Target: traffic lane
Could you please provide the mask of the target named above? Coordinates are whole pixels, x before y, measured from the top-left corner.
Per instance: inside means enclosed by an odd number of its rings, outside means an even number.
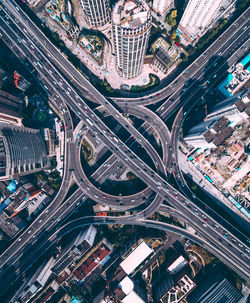
[[[45,231],[49,231],[55,228],[58,222],[58,219],[62,217],[65,213],[68,214],[69,212],[69,208],[67,204],[72,201],[81,199],[83,197],[83,193],[78,189],[68,200],[54,211],[54,206],[52,203],[48,208],[49,212],[43,213],[35,220],[31,226],[29,226],[19,239],[21,238],[21,241],[15,241],[12,246],[7,249],[4,254],[0,256],[1,260],[0,268],[9,263],[13,266],[18,262],[20,257],[22,254],[21,248],[22,248],[31,242],[34,242],[34,238],[37,242],[40,235]],[[6,257],[6,252],[8,254]]]
[[[70,175],[68,171],[67,171],[65,175],[66,177],[67,175],[66,179],[69,178]],[[63,198],[63,196],[61,192],[60,193],[58,197],[60,201],[62,198],[61,199],[60,194]],[[34,225],[36,225],[36,221],[34,221]],[[63,185],[64,187],[64,183],[63,181]],[[40,220],[40,216],[39,219],[36,220]],[[57,200],[53,201],[56,202],[56,201]],[[56,204],[55,202],[54,204]]]
[[[230,36],[238,27],[238,24],[242,24],[244,21],[249,19],[249,9],[243,13],[245,14],[240,16],[235,22],[236,24],[237,22],[237,27],[234,29],[231,27],[235,25],[233,24],[223,33],[220,36],[213,44],[209,46],[207,50],[204,51],[209,55],[217,51],[219,45],[220,47],[221,43],[221,39],[225,41],[225,38]],[[204,59],[202,56],[204,53],[196,59],[187,69],[188,69],[198,62],[199,59],[199,64],[203,63]],[[164,92],[166,92],[172,84],[174,82],[172,82],[159,92],[156,95],[159,93],[163,96],[164,96]],[[153,95],[149,95],[151,96],[143,97],[144,104],[145,106],[146,101],[151,99],[152,101],[148,103],[150,103],[155,101],[158,99],[156,99],[152,100],[152,96]],[[130,102],[137,102],[138,98],[128,99],[123,98],[120,101]],[[116,102],[119,102],[120,99],[116,99]],[[234,39],[230,38],[229,44],[232,39],[232,42],[233,40]],[[186,72],[184,70],[182,73]],[[175,78],[178,79],[178,77]]]
[[[193,93],[193,94],[200,89],[201,89],[201,87],[197,88],[195,92],[194,88],[195,82],[196,81],[204,74],[201,70],[199,73],[200,74],[196,74],[197,78],[196,79],[192,84],[191,86],[188,86],[188,90],[184,93],[186,94],[189,93]],[[237,39],[242,39],[241,41],[246,39],[248,36],[244,34],[243,33],[243,37],[241,37],[242,34],[235,36],[238,38],[233,41],[235,42],[229,46],[228,46],[227,50],[230,49],[230,55],[233,51],[234,47],[236,47],[238,44],[239,43]],[[168,109],[165,109],[165,113],[163,110],[162,112],[162,108],[167,107],[167,100],[165,103],[161,105],[161,106],[156,112],[164,119],[167,115]],[[171,96],[172,101],[173,100],[175,100],[174,104],[170,105],[175,108],[175,104],[178,105],[180,104],[180,99],[182,98],[181,93],[178,98],[178,96],[174,97],[175,94]],[[207,79],[203,79],[203,83],[206,80],[210,79],[209,77],[208,70],[204,71],[207,73],[206,78]],[[214,67],[214,63],[215,65],[214,61],[211,65],[211,68]],[[216,72],[219,70],[218,65],[216,68]],[[227,62],[226,61],[223,65],[227,64]],[[214,73],[214,70],[211,72]],[[178,90],[176,93],[177,94]],[[191,88],[191,92],[190,90]]]
[[[172,133],[172,140],[171,144],[173,145],[173,149],[175,157],[176,160],[178,160],[178,147],[177,149],[178,141],[178,135],[180,131],[181,122],[183,118],[183,114],[181,110],[180,110],[177,115],[173,124],[173,128],[174,130]],[[188,197],[189,197],[193,194],[187,186],[187,185],[181,171],[179,165],[175,166],[176,171],[175,176],[177,183],[180,181],[181,183],[181,185],[185,185],[185,187],[180,186],[181,189],[184,190],[186,189],[188,192]],[[242,48],[240,48],[235,52],[236,56],[237,56],[238,52],[242,52]],[[176,161],[176,163],[178,163],[178,161]],[[235,56],[235,55],[233,56],[234,58]]]
[[[122,115],[116,109],[113,105],[112,105],[97,91],[95,89],[89,82],[85,81],[84,85],[88,88],[90,92],[92,92],[91,91],[99,96],[99,102],[100,100],[102,101],[101,103],[106,105],[106,109],[108,104],[109,107],[111,107],[111,114],[114,114],[115,112],[116,120],[119,122],[125,127],[126,122]],[[152,150],[152,148],[146,139],[142,136],[141,135],[141,139],[144,144],[147,148],[147,149]],[[136,129],[131,125],[130,124],[130,128],[129,132],[131,133],[131,129],[132,129],[134,134],[138,135],[138,133]],[[158,157],[156,157],[156,161],[159,162],[162,160]],[[163,164],[162,167],[164,168]]]

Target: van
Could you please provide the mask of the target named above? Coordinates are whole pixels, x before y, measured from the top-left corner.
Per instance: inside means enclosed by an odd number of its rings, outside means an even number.
[[[131,202],[135,202],[135,199],[131,199]]]

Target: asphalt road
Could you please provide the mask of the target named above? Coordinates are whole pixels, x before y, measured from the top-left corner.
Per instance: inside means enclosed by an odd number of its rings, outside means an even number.
[[[245,252],[247,248],[244,243],[239,242],[236,244],[232,241],[233,236],[221,226],[214,228],[216,221],[207,215],[203,210],[199,209],[199,217],[194,212],[195,204],[177,191],[171,186],[154,170],[145,163],[115,135],[89,107],[85,101],[64,77],[63,74],[68,73],[72,74],[72,79],[81,79],[82,90],[88,91],[88,96],[98,100],[115,119],[128,130],[131,135],[137,138],[140,137],[143,145],[150,155],[155,155],[154,149],[144,137],[130,124],[126,120],[116,108],[106,99],[80,74],[67,61],[20,10],[13,11],[9,4],[6,4],[11,12],[7,12],[9,19],[5,16],[1,16],[2,20],[10,22],[1,24],[1,30],[3,34],[8,36],[6,43],[13,47],[17,47],[34,65],[39,74],[40,78],[44,84],[44,88],[50,93],[55,92],[59,97],[54,97],[58,105],[61,103],[61,99],[83,120],[91,127],[119,160],[131,168],[152,190],[158,194],[155,202],[150,204],[145,210],[134,216],[133,222],[138,222],[141,218],[146,218],[160,207],[162,199],[165,199],[191,221],[196,230],[213,244],[213,247],[220,251],[223,256],[223,260],[227,257],[227,262],[244,277],[249,277],[249,254]],[[72,150],[66,158],[68,162],[73,167],[68,168],[65,173],[71,168],[75,169],[79,162],[73,151],[75,147],[73,140],[71,118],[66,115],[67,111],[64,105],[62,109],[66,129],[68,135],[72,135],[69,139],[66,145],[66,150]],[[13,253],[11,251],[14,248],[17,254],[15,259],[18,263],[18,253],[28,242],[18,241],[14,242],[6,261],[6,253],[0,257],[2,272],[6,270],[6,262],[12,264]],[[204,224],[203,215],[209,219],[205,227]],[[63,186],[59,192],[66,191],[67,187]],[[35,229],[39,226],[39,219],[32,224],[36,222]],[[162,160],[156,155],[158,163],[162,163]],[[42,68],[37,63],[37,62],[42,62]],[[190,205],[191,209],[186,206],[186,202]],[[229,35],[228,40],[232,39],[236,40]],[[62,71],[57,70],[59,65]],[[53,204],[56,208],[59,203]],[[126,157],[128,152],[131,157]],[[244,34],[240,36],[244,40]],[[106,199],[105,193],[102,199]],[[230,237],[224,237],[229,234]],[[15,19],[19,20],[18,24]]]

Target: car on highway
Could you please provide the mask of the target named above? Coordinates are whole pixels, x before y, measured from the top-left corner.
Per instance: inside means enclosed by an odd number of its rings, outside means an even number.
[[[104,199],[108,198],[104,195],[101,197]]]

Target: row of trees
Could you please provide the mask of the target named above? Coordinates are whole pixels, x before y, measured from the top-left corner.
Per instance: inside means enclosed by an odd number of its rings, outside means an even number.
[[[172,27],[176,26],[177,22],[176,20],[177,16],[177,10],[175,9],[173,10],[171,10],[167,15],[165,20],[166,22],[167,23]]]

